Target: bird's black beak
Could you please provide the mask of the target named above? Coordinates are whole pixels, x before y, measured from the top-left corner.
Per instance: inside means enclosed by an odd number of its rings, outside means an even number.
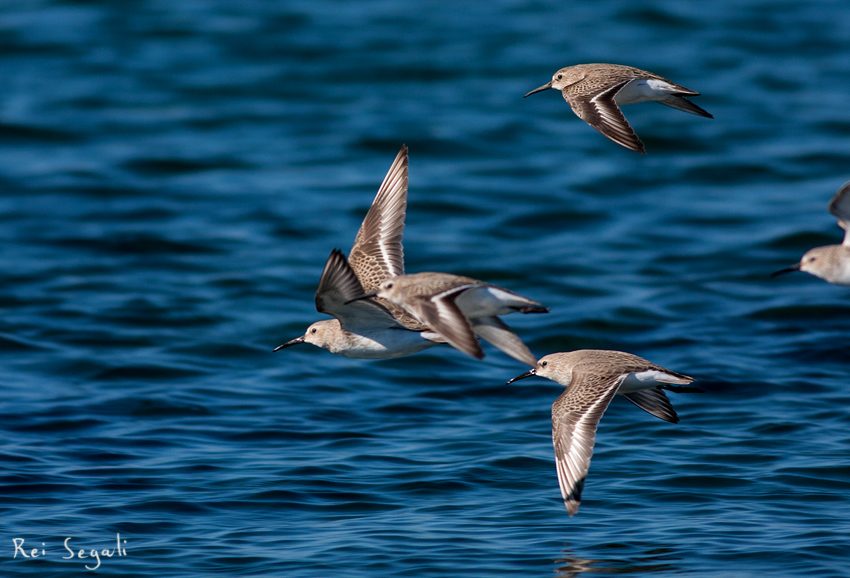
[[[770,279],[780,275],[793,272],[800,270],[800,263],[796,264],[796,265],[783,269],[774,272],[770,274]]]
[[[305,335],[300,337],[296,338],[276,347],[273,352],[298,344],[305,343]]]
[[[353,298],[346,301],[344,305],[347,305],[353,302],[367,299],[373,297],[377,296],[377,292],[369,292],[371,293],[366,293]]]
[[[516,381],[536,375],[536,369],[532,369],[528,371],[507,381],[506,385],[510,384]]]
[[[552,83],[550,80],[550,82],[529,92],[522,97],[524,98],[535,93],[543,91],[552,88]]]

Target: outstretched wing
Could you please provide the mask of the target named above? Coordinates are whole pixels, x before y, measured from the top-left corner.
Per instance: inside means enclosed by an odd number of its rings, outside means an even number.
[[[464,285],[449,290],[431,297],[424,296],[413,298],[411,305],[411,312],[434,332],[441,336],[445,341],[457,349],[473,357],[480,359],[484,357],[484,353],[473,329],[471,322],[463,313],[457,305],[455,301],[460,293],[472,286]]]
[[[574,372],[569,388],[555,401],[552,407],[553,441],[559,485],[564,502],[570,516],[577,513],[594,446],[597,427],[602,416],[626,375],[616,375],[601,377],[586,373]]]
[[[348,303],[347,302],[365,293],[357,276],[340,249],[334,249],[326,262],[315,296],[316,309],[337,318],[344,329],[372,327],[402,327],[393,315],[373,298],[355,301]]]
[[[661,389],[644,389],[632,392],[621,394],[627,399],[636,406],[650,414],[663,420],[672,423],[678,423],[679,419],[677,414],[670,401]]]
[[[403,145],[388,172],[359,230],[349,256],[349,261],[366,292],[375,291],[381,282],[387,278],[404,274],[404,265],[402,239],[405,222],[408,184],[408,148]]]
[[[839,224],[845,231],[845,237],[843,243],[844,246],[850,246],[850,181],[841,186],[829,203],[829,209],[831,213],[839,219]]]
[[[496,316],[482,318],[475,318],[470,320],[474,333],[495,347],[517,360],[534,367],[536,366],[537,359],[523,342],[513,332],[508,325]]]
[[[591,98],[589,94],[578,94],[572,91],[570,86],[564,88],[562,94],[571,107],[575,114],[595,129],[613,141],[625,147],[645,155],[645,147],[628,122],[614,99],[618,92],[633,79],[629,78],[624,80],[597,94]]]

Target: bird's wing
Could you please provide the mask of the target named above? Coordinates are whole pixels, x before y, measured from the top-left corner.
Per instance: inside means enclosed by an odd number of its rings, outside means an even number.
[[[595,129],[613,141],[625,147],[640,153],[645,153],[645,147],[628,122],[619,107],[614,101],[616,94],[633,79],[626,79],[591,97],[587,94],[580,94],[573,91],[571,86],[565,87],[562,92],[565,99],[577,115]]]
[[[555,451],[557,475],[562,496],[570,517],[577,512],[580,504],[582,491],[592,455],[598,423],[626,375],[597,376],[589,373],[574,372],[570,385],[552,406],[553,442]]]
[[[509,326],[496,316],[482,318],[475,318],[470,320],[475,334],[513,358],[534,367],[538,364],[536,358],[518,336],[513,333]]]
[[[334,249],[326,262],[316,293],[315,300],[317,310],[337,318],[344,329],[371,327],[402,327],[393,315],[373,298],[358,300],[347,304],[345,303],[364,294],[363,288],[357,276],[344,255],[339,249]]]
[[[402,239],[405,222],[408,184],[408,148],[403,145],[387,174],[359,230],[349,256],[349,260],[365,291],[370,292],[376,290],[381,282],[387,278],[404,274],[404,263]]]
[[[665,421],[673,423],[678,423],[679,419],[677,414],[666,394],[660,389],[650,388],[622,394],[628,400],[635,405],[646,412]]]
[[[839,224],[845,231],[845,237],[843,243],[844,246],[850,246],[850,181],[841,186],[829,203],[829,211],[838,218]]]
[[[448,343],[459,350],[473,357],[480,359],[484,357],[484,353],[473,330],[470,320],[465,316],[455,302],[458,295],[471,286],[460,286],[430,297],[426,296],[413,297],[411,301],[411,312],[434,332],[440,335]]]

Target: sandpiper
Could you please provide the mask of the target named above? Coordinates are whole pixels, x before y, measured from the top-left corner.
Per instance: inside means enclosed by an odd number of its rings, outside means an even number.
[[[408,149],[403,145],[383,182],[359,230],[348,259],[337,248],[332,252],[325,265],[315,296],[316,309],[320,312],[332,315],[335,319],[319,321],[309,326],[305,334],[278,346],[274,351],[302,343],[310,343],[345,357],[373,359],[393,358],[418,352],[442,342],[441,338],[398,306],[379,298],[350,302],[367,291],[374,291],[384,279],[404,274],[402,238],[406,211],[408,183]]]
[[[846,231],[842,245],[828,245],[814,248],[805,253],[799,263],[791,267],[774,272],[771,277],[795,271],[803,271],[833,284],[842,285],[850,285],[850,228],[850,180],[838,189],[828,205],[829,210],[838,220],[838,224]]]
[[[619,107],[628,104],[653,101],[693,114],[713,118],[711,114],[689,101],[684,96],[696,96],[700,94],[652,73],[625,65],[593,63],[570,66],[557,71],[550,82],[527,93],[524,97],[548,89],[561,90],[564,98],[577,116],[601,133],[618,144],[645,155],[645,147],[628,122]]]
[[[479,359],[485,356],[476,336],[480,337],[512,357],[534,367],[537,360],[527,347],[498,316],[518,311],[524,313],[545,313],[549,310],[542,304],[491,284],[471,278],[444,273],[424,272],[389,278],[382,282],[376,291],[361,296],[356,299],[367,299],[376,296],[387,300],[403,308],[420,322],[438,334],[448,343],[461,351]]]
[[[702,392],[699,388],[686,386],[694,380],[689,376],[668,370],[633,354],[607,350],[580,350],[576,351],[551,354],[541,358],[533,369],[509,380],[507,384],[535,375],[554,380],[567,388],[552,405],[552,433],[559,484],[564,502],[570,517],[577,513],[585,480],[589,467],[598,423],[615,394],[620,393],[640,408],[666,421],[677,423],[678,418],[663,390],[678,392]]]

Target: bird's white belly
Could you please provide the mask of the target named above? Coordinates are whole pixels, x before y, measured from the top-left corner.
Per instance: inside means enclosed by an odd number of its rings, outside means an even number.
[[[623,105],[649,101],[655,101],[669,96],[674,90],[670,84],[656,79],[635,79],[627,84],[615,95],[614,102],[618,105]]]
[[[670,375],[657,370],[648,370],[640,372],[628,374],[619,387],[616,393],[629,393],[670,383]]]
[[[331,352],[345,357],[360,359],[386,359],[405,356],[431,347],[437,343],[425,338],[422,333],[398,329],[392,329],[375,332],[365,332],[361,334],[347,333],[346,338],[343,342],[337,344]]]

